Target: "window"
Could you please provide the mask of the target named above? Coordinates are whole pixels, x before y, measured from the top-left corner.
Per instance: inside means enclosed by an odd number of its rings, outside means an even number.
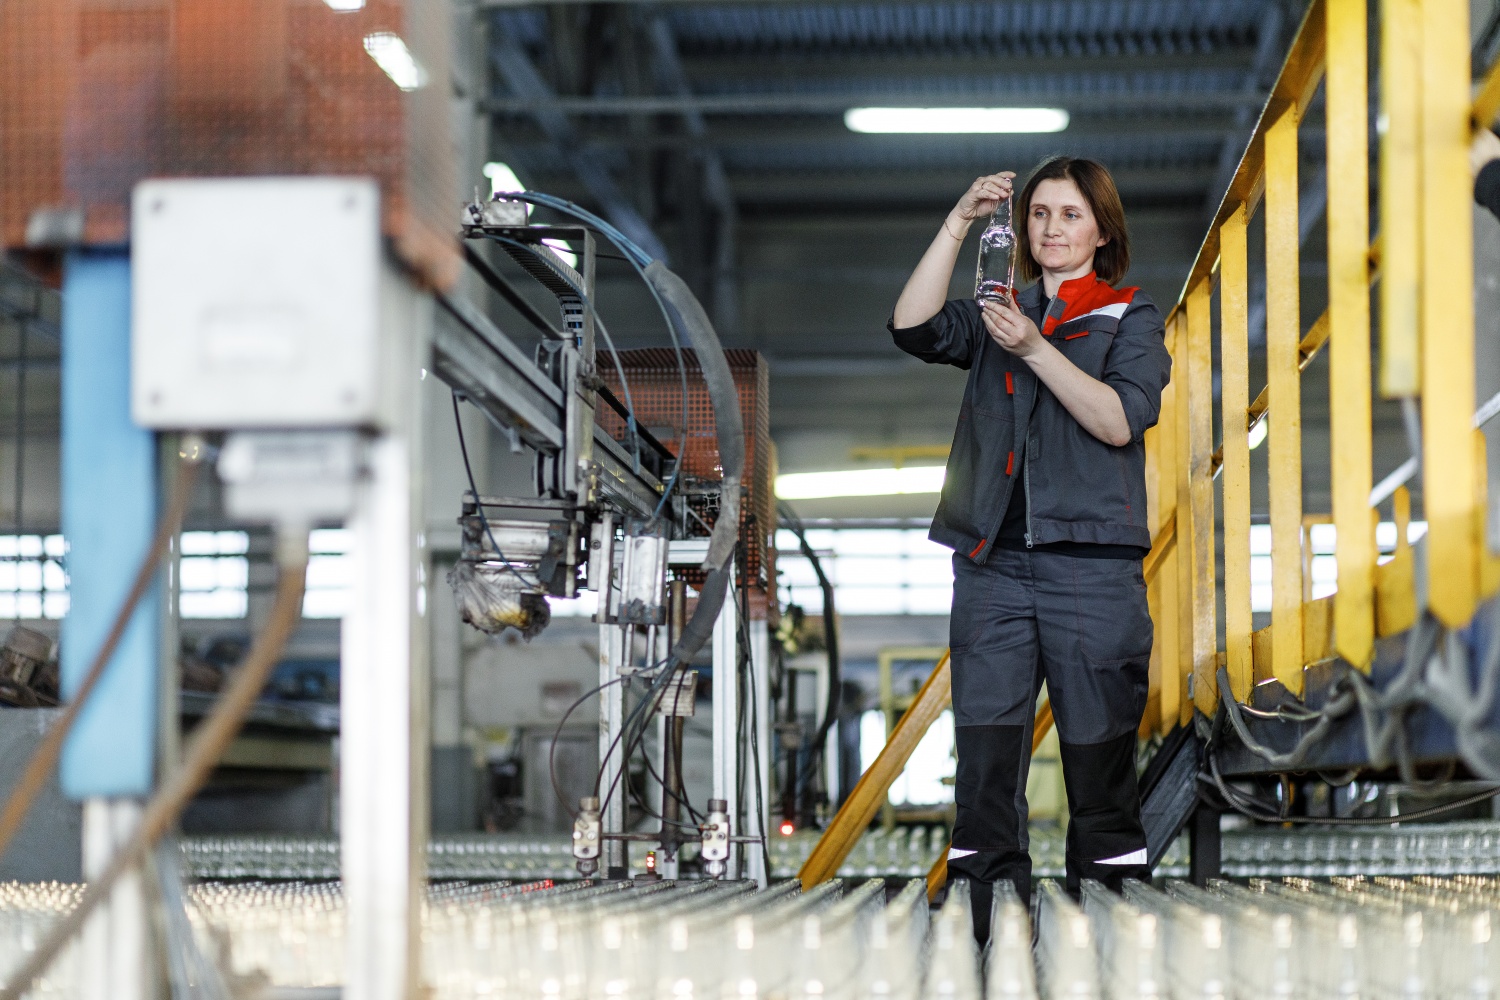
[[[929,541],[926,529],[813,529],[807,530],[807,537],[835,589],[835,602],[840,615],[949,614],[952,598],[951,550]],[[810,562],[800,554],[798,540],[792,532],[783,529],[777,534],[779,589],[784,600],[815,612],[822,608],[823,595]]]
[[[598,605],[598,596],[596,592],[580,590],[577,598],[571,599],[548,596],[546,599],[552,616],[556,618],[567,617],[590,617],[596,613]]]
[[[65,545],[62,535],[0,535],[0,619],[60,619],[66,616],[69,606],[68,583],[63,564]]]
[[[1307,540],[1311,556],[1309,564],[1311,597],[1315,600],[1333,594],[1337,589],[1336,528],[1331,524],[1311,525]],[[1268,524],[1256,524],[1250,528],[1250,548],[1251,604],[1253,612],[1270,612],[1272,608],[1272,531]],[[1396,546],[1396,523],[1388,521],[1377,524],[1376,541],[1380,564],[1389,561]],[[1408,526],[1408,542],[1413,545],[1427,533],[1426,521],[1411,521]]]
[[[950,783],[956,773],[954,720],[951,710],[946,710],[933,723],[915,749],[900,777],[891,786],[888,798],[893,805],[934,805],[954,802],[954,786]],[[861,713],[859,738],[861,771],[867,771],[886,744],[885,713],[877,708]]]
[[[343,618],[349,608],[352,577],[350,563],[350,532],[346,529],[317,529],[310,532],[309,545],[310,556],[306,579],[306,590],[303,601],[303,617],[325,619]]]
[[[186,619],[243,619],[248,614],[249,537],[246,531],[185,531],[180,536],[179,614]]]

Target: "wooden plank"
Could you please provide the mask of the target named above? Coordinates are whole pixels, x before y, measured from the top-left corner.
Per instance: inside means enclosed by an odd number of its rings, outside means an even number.
[[[1278,412],[1268,434],[1273,576],[1273,669],[1275,677],[1295,696],[1302,693],[1301,576],[1302,511],[1300,374],[1298,352],[1300,341],[1300,237],[1298,225],[1298,107],[1288,107],[1268,130],[1266,138],[1266,193],[1267,363],[1269,403]]]
[[[916,747],[931,725],[951,703],[950,655],[945,653],[894,730],[882,751],[863,775],[820,839],[798,875],[805,890],[833,877],[887,798],[891,785],[899,777]]]
[[[1249,375],[1248,358],[1248,259],[1245,210],[1242,205],[1221,227],[1221,384],[1224,524],[1225,614],[1227,669],[1234,699],[1242,701],[1248,698],[1254,682],[1250,640],[1252,616],[1251,608],[1249,539],[1251,518],[1249,446],[1243,416],[1248,406]]]
[[[1472,529],[1475,468],[1472,429],[1474,406],[1474,349],[1472,191],[1468,163],[1470,129],[1468,0],[1425,0],[1422,6],[1421,113],[1421,374],[1424,507],[1427,521],[1428,607],[1450,629],[1467,625],[1477,607],[1477,558]]]
[[[1213,448],[1213,371],[1210,284],[1203,282],[1189,293],[1186,312],[1187,332],[1185,356],[1186,366],[1188,456],[1187,461],[1190,535],[1179,535],[1179,550],[1190,537],[1189,600],[1191,623],[1191,657],[1194,698],[1198,710],[1211,716],[1217,707],[1217,612],[1214,490],[1211,463]]]
[[[1328,0],[1326,145],[1328,169],[1327,206],[1329,290],[1331,472],[1333,520],[1337,534],[1337,589],[1333,612],[1338,654],[1354,666],[1368,672],[1374,649],[1374,575],[1376,548],[1369,503],[1372,475],[1372,422],[1370,376],[1367,42],[1366,0]]]

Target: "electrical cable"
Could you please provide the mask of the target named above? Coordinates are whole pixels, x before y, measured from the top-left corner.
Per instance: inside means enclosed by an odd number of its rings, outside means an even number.
[[[574,711],[590,698],[600,693],[607,687],[627,681],[629,677],[619,676],[592,688],[578,697],[563,714],[553,734],[548,753],[549,775],[556,798],[571,818],[576,821],[578,815],[564,797],[557,780],[555,765],[555,750],[563,728]]]
[[[814,736],[807,761],[799,770],[795,783],[794,794],[800,803],[799,791],[812,775],[813,768],[826,757],[827,736],[836,720],[841,700],[842,675],[834,599],[834,588],[824,571],[819,558],[807,539],[804,525],[789,504],[778,502],[778,512],[783,523],[798,539],[801,553],[811,564],[823,593],[824,603],[823,624],[828,657],[829,687],[823,720]]]
[[[300,618],[308,558],[306,529],[283,531],[279,541],[281,570],[274,604],[262,632],[211,711],[190,737],[182,763],[146,804],[138,826],[97,877],[91,878],[76,907],[54,925],[0,992],[0,1000],[21,1000],[71,939],[81,930],[94,910],[109,897],[119,879],[140,864],[152,847],[167,833],[191,798],[204,784],[262,692]]]
[[[646,284],[663,316],[678,360],[682,399],[681,430],[677,464],[653,516],[653,520],[659,518],[666,501],[679,480],[687,446],[689,399],[685,359],[673,315],[656,284],[647,272],[650,267],[658,262],[606,220],[567,200],[536,192],[517,192],[509,194],[509,200],[518,200],[547,207],[581,221],[602,233],[621,250]],[[707,379],[707,363],[700,350],[700,365]]]
[[[604,340],[621,383],[625,407],[628,413],[627,423],[636,470],[639,471],[640,461],[637,419],[629,385],[618,352],[610,335],[590,296],[564,272],[558,269],[554,260],[539,251],[536,246],[495,234],[486,234],[485,238],[511,246],[530,254],[543,263],[578,296],[585,308],[592,314],[596,328]]]
[[[643,711],[648,719],[664,697],[666,685],[663,679],[670,676],[670,671],[663,670],[652,682],[645,695],[622,722],[621,729],[603,755],[595,781],[595,795],[599,798],[599,787],[607,763],[624,738],[620,767],[601,799],[601,812],[607,807],[622,778],[628,770],[628,763],[637,744],[643,739],[644,729],[639,730],[627,738],[626,736],[642,717]],[[662,664],[669,663],[668,659],[658,662]]]
[[[500,561],[509,572],[525,587],[529,588],[537,585],[525,578],[507,558],[497,542],[481,501],[467,451],[465,436],[462,426],[459,408],[459,395],[457,390],[451,390],[451,398],[457,435],[460,446],[462,459],[476,509],[486,534]]]
[[[750,724],[750,750],[754,766],[754,778],[757,791],[757,804],[756,817],[759,833],[765,874],[769,880],[772,869],[769,853],[768,834],[765,825],[765,817],[769,810],[769,803],[761,801],[761,793],[768,790],[761,771],[758,737],[759,721],[759,705],[754,693],[756,687],[754,658],[748,652],[750,648],[748,625],[741,602],[736,601],[738,624],[742,648],[745,652],[745,663],[751,695],[749,699],[751,715]]]
[[[1210,757],[1210,775],[1198,774],[1199,781],[1213,785],[1226,802],[1237,812],[1256,821],[1275,824],[1283,823],[1340,826],[1380,826],[1425,819],[1482,802],[1500,794],[1500,786],[1477,793],[1449,803],[1385,817],[1330,817],[1286,816],[1259,812],[1258,807],[1267,805],[1227,784],[1218,770],[1217,762]]]
[[[4,853],[19,830],[28,812],[44,788],[59,759],[66,739],[83,708],[88,704],[129,625],[140,602],[155,580],[161,562],[181,528],[206,447],[195,440],[184,445],[181,464],[174,478],[167,506],[158,523],[156,533],[127,594],[89,668],[59,716],[40,741],[0,813],[0,856]]]

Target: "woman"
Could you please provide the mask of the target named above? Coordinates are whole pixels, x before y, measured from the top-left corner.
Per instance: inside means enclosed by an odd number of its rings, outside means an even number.
[[[971,880],[976,937],[987,940],[992,883],[1009,878],[1025,900],[1030,889],[1025,790],[1035,700],[1045,678],[1058,731],[1070,814],[1066,857],[1068,886],[1075,894],[1082,879],[1098,879],[1117,889],[1125,878],[1150,878],[1134,767],[1136,734],[1146,703],[1152,632],[1141,565],[1152,541],[1147,528],[1143,433],[1156,422],[1170,370],[1161,312],[1136,288],[1116,288],[1129,267],[1128,239],[1119,195],[1107,169],[1094,161],[1059,157],[1041,163],[1017,197],[1018,269],[1031,284],[1008,304],[944,299],[965,232],[1013,194],[1010,171],[978,178],[949,214],[906,285],[888,325],[898,347],[929,363],[946,363],[970,371],[931,538],[955,549],[950,644],[957,750],[957,814],[949,860],[949,876]]]

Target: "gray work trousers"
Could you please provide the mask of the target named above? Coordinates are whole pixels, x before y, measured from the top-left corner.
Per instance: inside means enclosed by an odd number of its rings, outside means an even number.
[[[1059,738],[1070,817],[1066,852],[1067,886],[1076,894],[1082,879],[1097,879],[1117,889],[1126,878],[1149,878],[1135,769],[1136,734],[1145,708],[1153,633],[1140,560],[1083,557],[1044,550],[1018,551],[995,549],[983,566],[958,553],[953,558],[955,580],[950,629],[952,688],[957,750],[956,819],[949,862],[949,877],[971,880],[977,936],[987,939],[991,886],[1000,879],[1011,880],[1024,900],[1030,895],[1031,864],[1028,852],[1026,787],[1035,704],[1042,682],[1046,683]]]

